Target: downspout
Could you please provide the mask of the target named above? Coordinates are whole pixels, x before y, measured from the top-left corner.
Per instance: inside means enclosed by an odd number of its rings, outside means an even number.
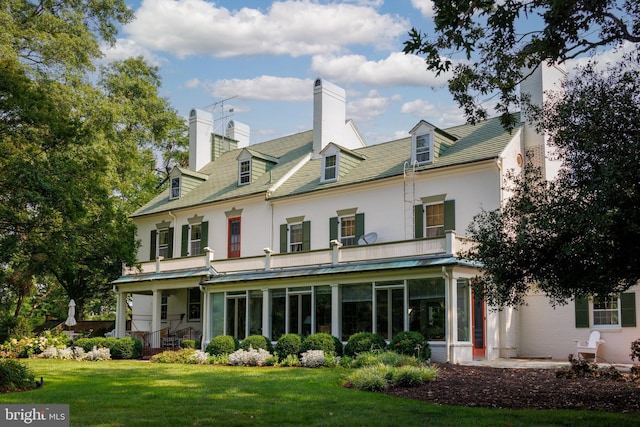
[[[452,322],[453,312],[449,289],[451,284],[450,283],[450,276],[447,271],[445,266],[442,266],[442,273],[445,279],[446,286],[445,287],[445,301],[447,301],[447,315],[446,334],[447,338],[445,342],[446,348],[446,353],[447,363],[452,363],[453,359],[451,352],[452,352],[452,348],[451,344],[452,340]]]

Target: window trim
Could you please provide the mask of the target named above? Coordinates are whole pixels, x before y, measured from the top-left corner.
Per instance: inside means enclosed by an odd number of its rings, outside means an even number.
[[[424,214],[424,237],[443,237],[445,234],[445,205],[444,201],[436,201],[432,202],[423,204]],[[441,216],[442,220],[440,225],[429,225],[428,217],[429,219],[428,207],[439,206],[441,207]],[[430,235],[429,230],[438,230],[435,235]]]
[[[423,131],[412,135],[412,160],[419,165],[422,165],[432,163],[434,159],[435,144],[434,143],[434,130],[426,127]],[[418,141],[424,139],[427,143],[423,146],[418,147]],[[426,155],[426,159],[420,160],[419,157]]]
[[[238,166],[238,185],[246,185],[251,183],[252,177],[252,159],[251,158],[244,160],[240,160]],[[247,165],[247,170],[243,170],[243,165]]]
[[[181,195],[181,180],[179,176],[177,177],[172,177],[170,180],[170,194],[169,199],[172,200],[179,199]]]
[[[322,182],[332,182],[337,181],[338,177],[338,170],[339,158],[337,153],[328,153],[323,157],[322,164]],[[327,159],[334,159],[334,165],[327,166]],[[333,177],[328,177],[327,171],[333,171]]]
[[[608,295],[604,296],[605,298],[616,299],[615,303],[616,303],[617,308],[613,309],[596,309],[596,298],[603,298],[596,295],[589,299],[589,311],[590,317],[592,321],[593,329],[599,329],[597,330],[608,329],[620,329],[622,325],[621,301],[620,294],[614,295]],[[617,324],[600,324],[596,323],[596,313],[606,313],[604,312],[614,313],[617,318]]]
[[[302,221],[288,224],[289,231],[288,236],[288,253],[301,252],[304,250],[304,226]],[[293,243],[294,233],[293,227],[299,228],[299,240],[294,242]],[[293,248],[295,244],[296,249]]]
[[[169,235],[170,231],[168,227],[166,228],[157,229],[157,237],[156,256],[165,258],[163,259],[171,258],[169,253],[170,243],[170,237]],[[166,233],[166,243],[161,243],[162,239],[161,236]],[[166,249],[166,255],[161,254],[161,249]]]
[[[189,288],[187,291],[187,321],[200,321],[202,317],[202,296],[201,292],[199,288]],[[192,316],[192,306],[198,305],[198,316],[196,317]],[[198,301],[192,301],[192,292],[196,293],[195,290],[199,296]]]

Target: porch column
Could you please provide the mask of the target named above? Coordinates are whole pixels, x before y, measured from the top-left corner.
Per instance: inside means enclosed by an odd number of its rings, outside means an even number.
[[[153,290],[152,303],[151,332],[158,332],[161,328],[161,311],[162,291],[155,289]],[[152,334],[153,338],[152,347],[156,348],[160,348],[160,338],[159,334]]]
[[[126,301],[127,297],[127,293],[120,291],[116,288],[116,310],[115,333],[115,337],[121,338],[126,336],[126,311],[127,305]]]
[[[201,349],[204,351],[207,345],[211,339],[210,324],[211,321],[210,306],[209,292],[207,290],[206,285],[200,285],[201,297],[202,305],[201,309],[202,313],[202,326]]]
[[[332,335],[342,340],[340,328],[340,305],[339,284],[331,284],[331,325]]]
[[[267,337],[271,339],[272,330],[271,329],[271,307],[270,298],[271,294],[269,289],[262,289],[262,335]]]
[[[458,327],[457,286],[457,279],[452,273],[448,286],[449,291],[448,300],[448,307],[450,323],[448,338],[451,355],[449,360],[453,363],[459,362],[457,348],[458,337],[457,335]]]

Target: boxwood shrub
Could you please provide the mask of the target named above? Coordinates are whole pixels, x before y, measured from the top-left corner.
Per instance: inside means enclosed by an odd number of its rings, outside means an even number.
[[[404,331],[395,335],[390,342],[389,349],[398,353],[417,357],[422,360],[428,360],[431,356],[431,350],[428,341],[419,332],[411,331]]]
[[[83,348],[85,352],[91,351],[94,347],[101,348],[109,348],[112,359],[139,359],[142,355],[142,345],[141,341],[130,337],[119,338],[111,337],[95,337],[93,338],[80,338],[75,341],[74,346],[78,346]]]
[[[252,335],[245,338],[240,344],[240,348],[244,350],[248,351],[250,347],[254,349],[263,349],[271,353],[273,352],[273,346],[270,339],[264,336],[260,335]]]
[[[324,333],[317,333],[308,336],[302,341],[302,345],[301,350],[302,353],[306,352],[310,350],[322,350],[326,354],[336,354],[336,349],[335,343],[333,338],[330,334]]]
[[[280,337],[275,347],[275,352],[281,360],[285,359],[290,355],[295,356],[299,356],[301,349],[302,343],[302,339],[300,335],[296,334],[285,334]]]
[[[220,335],[215,337],[207,344],[206,348],[206,352],[213,356],[227,355],[232,353],[239,349],[239,341],[234,337],[227,335]]]
[[[353,356],[359,353],[376,350],[385,350],[387,345],[383,337],[380,335],[368,332],[360,332],[352,335],[349,339],[344,349],[344,355]]]

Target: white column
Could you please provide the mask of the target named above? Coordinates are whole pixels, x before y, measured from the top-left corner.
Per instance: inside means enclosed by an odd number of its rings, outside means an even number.
[[[262,303],[263,304],[262,309],[262,335],[271,338],[271,309],[270,298],[271,292],[267,289],[262,289],[262,294],[263,298]]]
[[[126,312],[127,305],[126,301],[127,297],[127,293],[118,290],[116,296],[116,313],[115,332],[115,336],[119,338],[125,337],[126,333]]]
[[[202,308],[201,306],[202,314],[202,328],[201,349],[204,351],[207,345],[211,339],[210,324],[210,294],[207,290],[206,286],[201,286],[200,288],[202,295],[201,294]]]
[[[332,335],[342,340],[340,329],[340,309],[339,284],[331,284],[331,325]]]
[[[152,307],[151,332],[158,332],[161,328],[161,307],[162,291],[155,289],[153,290]],[[154,334],[153,337],[152,347],[156,348],[160,348],[160,337],[156,334]]]

